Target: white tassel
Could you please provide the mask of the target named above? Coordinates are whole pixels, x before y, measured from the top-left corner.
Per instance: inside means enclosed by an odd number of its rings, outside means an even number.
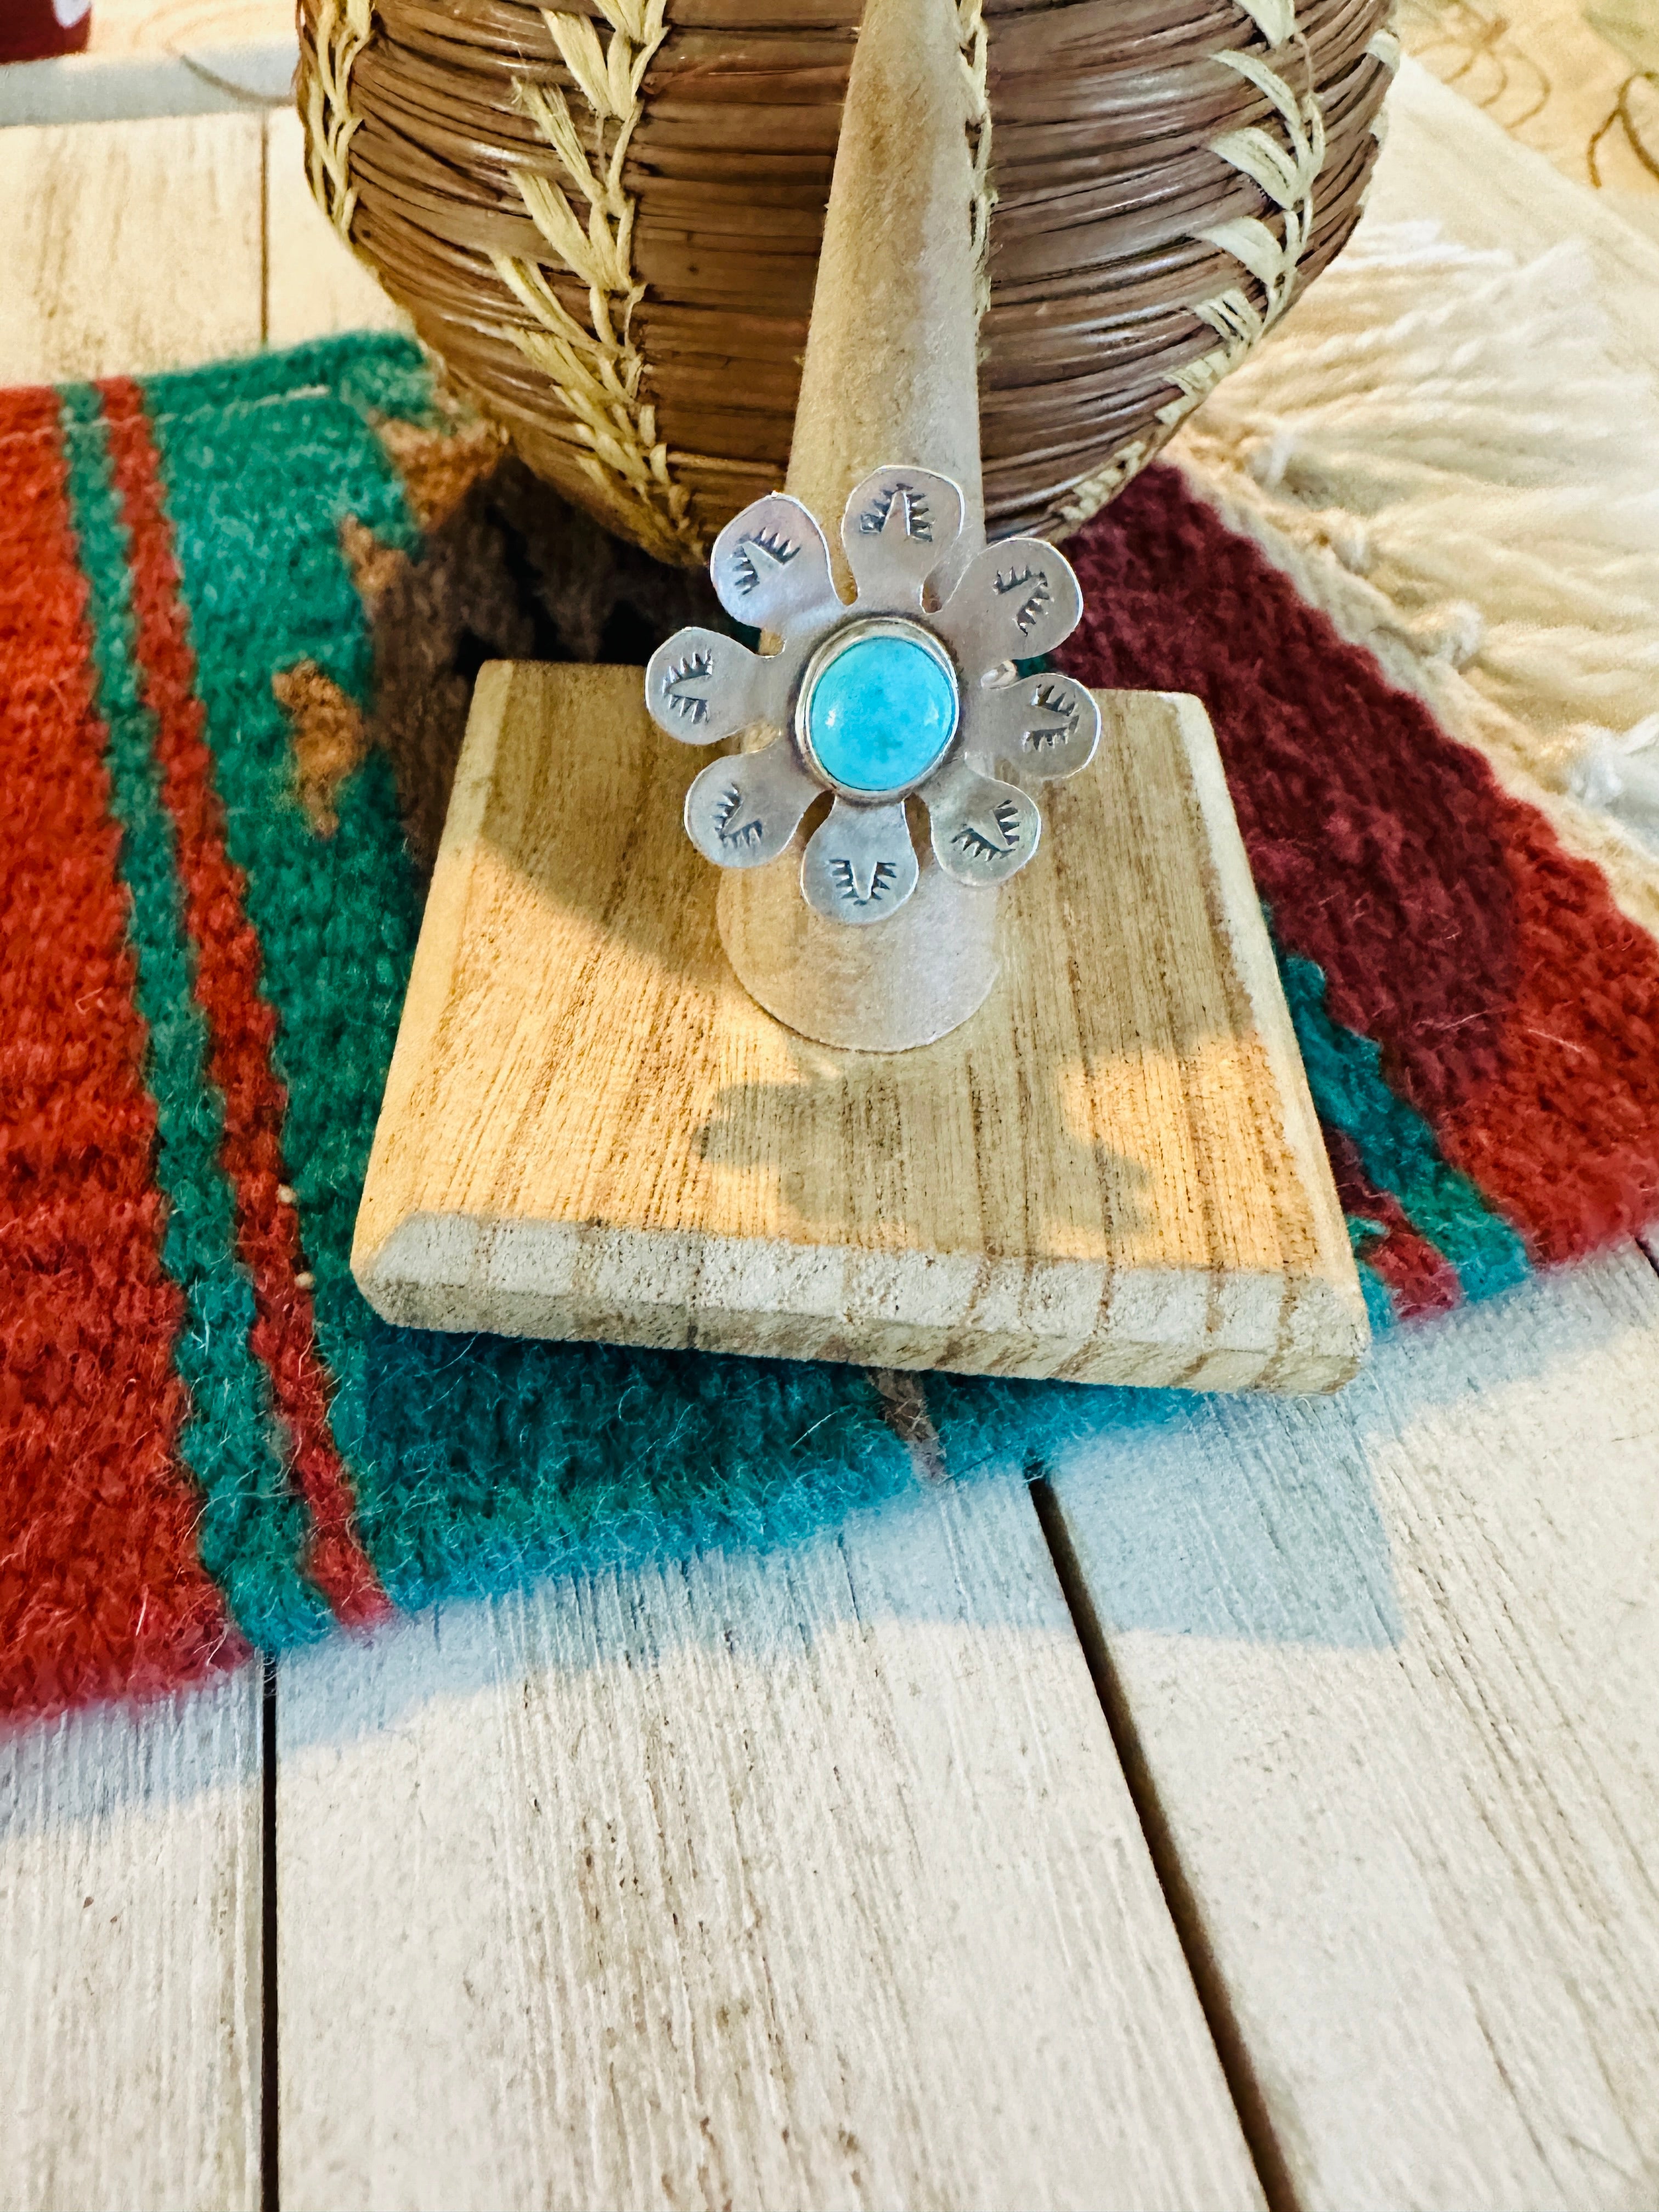
[[[1593,727],[1587,731],[1583,745],[1568,773],[1568,787],[1583,804],[1613,818],[1659,854],[1659,712],[1648,715],[1621,737],[1608,730]]]
[[[1421,659],[1449,666],[1532,736],[1532,769],[1540,781],[1597,810],[1629,836],[1659,848],[1659,397],[1653,380],[1616,360],[1587,249],[1568,240],[1523,265],[1509,252],[1474,250],[1443,238],[1432,222],[1362,223],[1348,251],[1252,356],[1216,390],[1171,452],[1218,497],[1247,497],[1265,524],[1375,590],[1380,625]]]

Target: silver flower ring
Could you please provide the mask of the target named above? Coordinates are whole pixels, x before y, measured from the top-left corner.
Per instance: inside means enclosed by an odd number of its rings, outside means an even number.
[[[686,796],[684,825],[697,850],[722,867],[758,867],[782,854],[814,799],[829,791],[834,804],[806,843],[801,866],[802,895],[821,916],[858,925],[878,922],[903,905],[920,878],[904,802],[915,793],[927,807],[933,853],[941,870],[963,884],[993,889],[1009,879],[1036,850],[1042,817],[1027,793],[994,774],[1005,763],[1030,778],[1068,775],[1088,764],[1099,741],[1100,712],[1086,688],[1054,672],[1020,676],[1016,664],[1044,655],[1072,633],[1082,613],[1081,591],[1067,559],[1043,540],[1014,538],[981,547],[936,612],[927,609],[928,581],[949,562],[963,529],[963,494],[951,479],[916,469],[879,469],[852,493],[841,532],[857,592],[851,606],[837,596],[823,530],[800,501],[780,493],[755,501],[719,533],[709,564],[717,597],[733,618],[782,640],[778,650],[758,654],[725,634],[700,627],[684,628],[654,653],[645,673],[648,710],[669,735],[701,747],[744,736],[754,748],[725,755],[696,776]]]

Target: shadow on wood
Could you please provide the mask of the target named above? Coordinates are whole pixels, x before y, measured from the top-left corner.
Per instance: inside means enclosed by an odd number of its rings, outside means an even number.
[[[1052,794],[1051,839],[1010,895],[1003,979],[984,1010],[951,1037],[902,1056],[836,1052],[796,1037],[747,1000],[720,955],[710,873],[680,832],[679,800],[696,764],[650,729],[636,670],[495,664],[481,674],[360,1212],[353,1269],[377,1311],[408,1325],[1202,1389],[1326,1389],[1352,1374],[1367,1342],[1363,1300],[1212,736],[1198,702],[1155,695],[1101,695],[1107,729],[1095,767]]]

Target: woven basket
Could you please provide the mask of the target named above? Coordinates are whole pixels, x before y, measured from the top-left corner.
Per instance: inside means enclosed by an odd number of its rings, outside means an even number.
[[[518,0],[301,0],[301,103],[314,194],[466,394],[503,426],[532,468],[624,534],[668,560],[698,562],[725,519],[783,477],[858,0],[577,0],[547,12]],[[1063,536],[1124,484],[1340,247],[1358,214],[1396,49],[1381,0],[958,0],[963,59],[973,100],[977,230],[989,276],[981,393],[989,526]]]

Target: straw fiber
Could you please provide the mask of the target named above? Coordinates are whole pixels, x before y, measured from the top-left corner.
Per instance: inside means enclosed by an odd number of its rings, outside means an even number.
[[[695,562],[725,519],[784,473],[838,124],[859,12],[857,0],[572,0],[560,11],[503,0],[301,0],[301,99],[316,197],[447,367],[455,386],[503,425],[535,471],[660,556]],[[981,391],[989,526],[1063,535],[1127,481],[1343,244],[1359,210],[1396,50],[1375,0],[959,0],[963,108],[981,189],[969,217],[989,242]]]

